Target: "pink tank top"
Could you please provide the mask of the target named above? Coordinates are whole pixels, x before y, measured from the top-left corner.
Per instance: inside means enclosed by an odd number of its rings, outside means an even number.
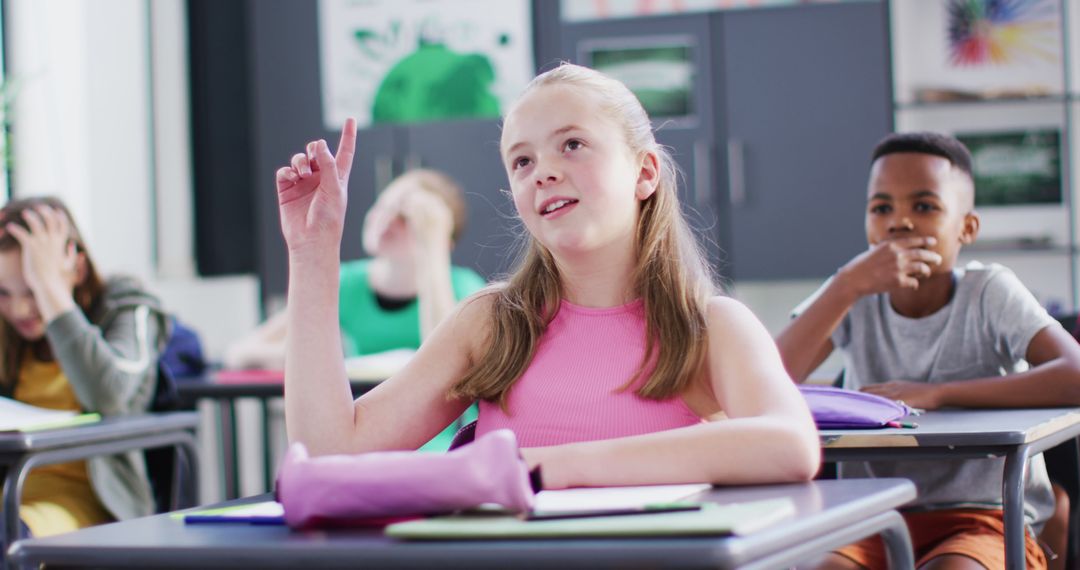
[[[538,447],[651,433],[701,423],[702,419],[689,409],[681,397],[658,401],[639,398],[633,388],[620,390],[635,374],[645,352],[645,324],[642,300],[618,307],[597,309],[576,306],[564,300],[559,311],[541,338],[532,362],[510,391],[507,414],[495,403],[480,401],[476,437],[501,428],[512,429],[521,447]]]

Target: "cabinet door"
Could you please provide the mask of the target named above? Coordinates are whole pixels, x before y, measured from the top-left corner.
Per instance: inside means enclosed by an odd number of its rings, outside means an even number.
[[[718,18],[721,40],[715,41],[724,70],[718,90],[724,91],[726,136],[719,149],[728,161],[726,216],[731,222],[732,240],[729,253],[735,279],[743,280],[825,277],[866,246],[863,222],[869,159],[874,144],[892,129],[886,9],[882,3],[847,3],[758,10],[729,11]]]
[[[455,179],[465,191],[468,210],[468,218],[466,231],[455,247],[452,257],[455,264],[475,269],[490,280],[510,270],[516,254],[516,237],[519,233],[515,210],[508,194],[509,185],[499,152],[501,130],[499,121],[490,119],[443,122],[401,127],[405,137],[404,169],[426,167],[443,171]]]

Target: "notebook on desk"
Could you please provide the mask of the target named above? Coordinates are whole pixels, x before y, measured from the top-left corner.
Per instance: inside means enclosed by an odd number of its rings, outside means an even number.
[[[100,420],[100,415],[95,413],[85,414],[75,411],[47,409],[30,405],[8,398],[0,397],[0,432],[21,431],[35,431],[95,422]]]
[[[409,540],[447,540],[594,537],[724,536],[750,534],[795,515],[795,506],[791,500],[782,498],[723,505],[707,503],[699,510],[682,512],[665,512],[627,516],[613,516],[532,521],[512,516],[457,515],[406,522],[389,525],[385,531],[387,536]]]

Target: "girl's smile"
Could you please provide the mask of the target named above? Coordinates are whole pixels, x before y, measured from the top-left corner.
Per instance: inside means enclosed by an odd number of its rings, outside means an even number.
[[[579,200],[571,198],[556,197],[547,200],[542,203],[539,214],[546,219],[554,219],[562,216],[570,212],[578,204]]]

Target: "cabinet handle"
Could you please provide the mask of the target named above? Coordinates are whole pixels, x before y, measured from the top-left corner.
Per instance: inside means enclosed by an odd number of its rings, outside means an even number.
[[[699,139],[694,142],[693,149],[694,173],[694,190],[693,197],[696,208],[700,211],[704,211],[710,208],[710,200],[711,178],[712,173],[710,157],[710,146],[706,140]]]
[[[744,205],[746,201],[745,173],[744,154],[744,147],[742,142],[736,139],[729,139],[727,146],[727,152],[729,196],[730,206],[737,207]]]
[[[393,177],[393,159],[391,155],[377,155],[374,159],[374,175],[375,193],[378,194],[389,185]]]

